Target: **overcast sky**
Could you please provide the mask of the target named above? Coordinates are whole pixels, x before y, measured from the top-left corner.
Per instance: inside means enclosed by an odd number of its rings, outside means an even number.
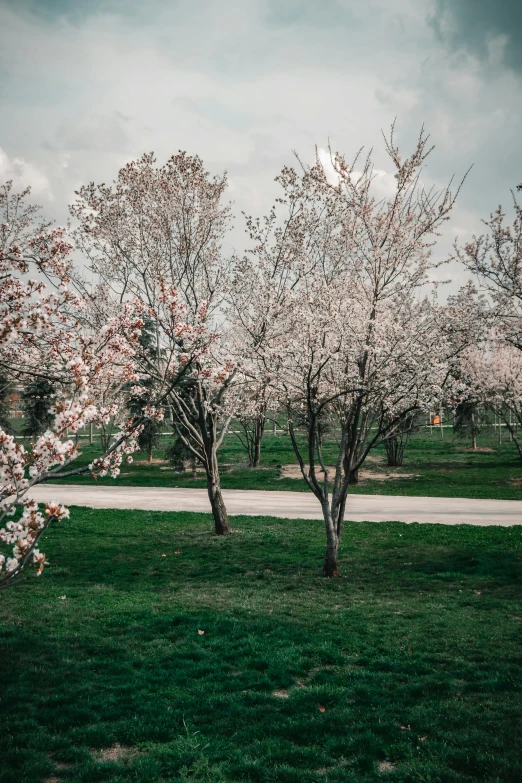
[[[315,147],[331,146],[351,157],[361,146],[374,147],[377,167],[389,172],[380,135],[396,117],[400,151],[409,152],[423,122],[436,147],[427,166],[426,179],[443,185],[453,173],[459,177],[473,164],[448,233],[465,238],[499,202],[509,205],[511,189],[522,180],[522,2],[516,0],[228,0],[0,0],[0,177],[32,185],[34,195],[49,215],[64,223],[74,189],[90,180],[111,182],[121,165],[147,151],[154,151],[160,164],[180,149],[199,154],[213,174],[227,169],[238,227],[229,240],[236,246],[242,241],[240,212],[265,213],[277,194],[273,179],[284,164],[293,165],[292,149],[311,162]]]

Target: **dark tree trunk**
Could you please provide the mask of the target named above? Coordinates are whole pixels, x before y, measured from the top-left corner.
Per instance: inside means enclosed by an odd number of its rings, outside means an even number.
[[[148,450],[148,460],[147,458],[148,463],[151,463],[152,461],[152,452],[153,450],[152,445],[149,445]]]
[[[327,543],[323,568],[323,576],[329,578],[339,577],[338,553],[339,545],[339,537],[336,532],[328,506],[323,506],[323,513],[325,520],[326,533]]]
[[[256,435],[253,446],[253,450],[251,462],[251,467],[258,467],[260,462],[260,452],[261,446],[262,430],[258,436],[257,427],[256,428]]]
[[[101,446],[103,453],[107,450],[109,443],[109,437],[103,426],[100,430],[100,434]]]
[[[248,423],[244,425],[243,424],[246,438],[249,460],[249,467],[258,467],[260,462],[260,456],[261,442],[263,437],[265,425],[265,418],[263,414],[254,421],[251,431],[249,428]]]
[[[219,483],[219,479],[212,475],[211,472],[207,472],[207,488],[213,516],[214,520],[215,535],[225,535],[231,533],[231,528],[226,508],[222,496],[221,489]]]
[[[355,485],[359,483],[359,469],[354,469],[356,470],[350,470],[349,478],[349,482],[347,482],[351,485]]]
[[[384,443],[387,456],[387,466],[400,467],[403,465],[404,453],[407,441],[404,437],[392,437],[385,440]]]

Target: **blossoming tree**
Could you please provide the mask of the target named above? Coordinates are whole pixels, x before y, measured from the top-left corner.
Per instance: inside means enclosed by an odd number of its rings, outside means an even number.
[[[89,184],[77,191],[77,199],[70,209],[79,226],[75,236],[94,273],[112,302],[117,304],[136,297],[148,307],[147,315],[155,330],[155,349],[137,355],[139,377],[148,379],[147,392],[164,396],[171,410],[172,422],[184,444],[205,469],[209,496],[217,534],[230,533],[230,526],[221,493],[217,453],[232,416],[227,403],[230,388],[235,378],[235,369],[227,354],[224,326],[219,319],[227,272],[220,247],[230,218],[230,208],[222,203],[227,177],[210,177],[199,157],[180,152],[158,168],[153,154],[147,154],[121,168],[113,186]],[[169,312],[175,291],[176,307],[183,307],[185,331],[175,332]],[[195,357],[183,345],[189,341],[189,331],[196,340],[206,334],[209,338],[204,349],[200,346]],[[190,361],[190,371],[184,373],[182,384],[173,383],[172,365],[186,365]]]
[[[463,373],[480,404],[489,408],[508,431],[522,460],[522,351],[505,339],[504,332],[499,333],[493,329],[480,346],[470,348],[465,354],[462,360]]]
[[[488,230],[485,235],[473,236],[472,240],[461,247],[455,244],[455,258],[459,260],[478,277],[491,302],[491,313],[496,324],[496,340],[500,339],[522,351],[522,208],[513,193],[514,219],[512,225],[507,224],[506,215],[501,206],[487,220],[483,221]]]
[[[422,132],[412,155],[405,159],[400,156],[392,132],[386,147],[395,170],[396,187],[389,197],[378,201],[373,192],[374,169],[369,157],[359,171],[339,155],[331,155],[334,183],[318,157],[314,166],[299,173],[286,167],[278,179],[284,194],[278,201],[287,211],[286,217],[279,220],[276,208],[263,220],[249,220],[248,226],[254,246],[250,255],[236,263],[235,304],[231,305],[236,328],[243,331],[246,356],[252,377],[262,377],[276,389],[278,398],[287,413],[291,438],[304,480],[320,502],[323,512],[327,542],[323,573],[329,577],[338,575],[338,548],[341,539],[349,487],[372,447],[391,435],[417,410],[432,408],[442,396],[451,356],[462,339],[441,344],[439,312],[425,292],[434,263],[431,255],[433,241],[456,200],[448,187],[439,194],[419,186],[419,173],[427,154],[427,139]],[[324,431],[332,427],[337,439],[335,463],[329,466],[324,454]],[[298,427],[305,433],[305,441],[295,432]]]

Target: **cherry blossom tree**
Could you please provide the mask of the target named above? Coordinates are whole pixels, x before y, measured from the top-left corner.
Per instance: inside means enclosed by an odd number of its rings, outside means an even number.
[[[514,216],[512,223],[508,222],[506,213],[500,205],[483,223],[487,228],[487,233],[478,237],[474,235],[471,241],[461,246],[455,243],[455,258],[462,262],[468,270],[475,274],[483,291],[488,307],[486,320],[488,329],[480,343],[465,355],[462,370],[477,400],[491,409],[505,425],[522,458],[520,431],[522,425],[521,408],[522,389],[520,379],[522,348],[522,208],[512,191]]]
[[[13,548],[10,555],[0,554],[0,587],[16,583],[26,566],[36,564],[40,575],[46,562],[38,544],[50,524],[68,516],[68,510],[59,503],[48,503],[43,513],[31,496],[31,488],[44,481],[89,471],[96,476],[118,476],[123,458],[132,461],[131,455],[137,448],[136,438],[147,419],[161,419],[164,411],[158,406],[146,406],[140,415],[125,419],[116,402],[120,390],[137,381],[136,363],[139,338],[149,307],[137,300],[124,303],[96,328],[89,328],[85,313],[88,303],[71,288],[69,257],[72,246],[66,241],[64,230],[41,221],[37,207],[27,204],[29,189],[17,194],[10,181],[0,189],[0,212],[2,216],[0,241],[0,367],[12,380],[39,379],[52,382],[56,391],[53,422],[27,449],[11,434],[0,429],[0,526],[0,541]],[[119,416],[119,428],[113,439],[87,467],[79,467],[74,464],[81,451],[69,436],[89,424],[100,426]],[[189,352],[177,365],[177,376],[182,375],[191,364],[198,346],[204,338],[205,328],[201,323],[196,331],[182,319],[183,311],[173,290],[164,294],[163,308],[167,311],[171,330],[185,336]],[[129,393],[140,396],[142,390],[136,384]],[[10,521],[21,504],[23,513],[16,520]]]
[[[248,455],[249,467],[258,467],[260,463],[261,445],[267,422],[272,418],[274,422],[277,411],[277,401],[272,389],[269,384],[263,384],[261,375],[261,383],[240,371],[234,390],[235,399],[233,407],[237,411],[235,421],[239,429],[235,429],[235,434]],[[242,356],[238,353],[237,358],[238,371],[242,365]]]
[[[387,465],[393,467],[401,467],[403,464],[405,451],[410,437],[415,433],[419,432],[422,426],[421,411],[413,411],[410,417],[405,417],[401,424],[393,430],[392,434],[385,438],[383,441],[387,457]]]
[[[304,167],[301,173],[286,167],[277,179],[284,193],[277,203],[288,213],[280,220],[275,206],[264,220],[248,219],[247,227],[254,245],[250,255],[236,262],[235,293],[230,305],[236,329],[244,335],[244,373],[271,385],[287,414],[291,441],[305,481],[322,506],[327,542],[323,573],[329,577],[338,575],[338,550],[343,528],[348,491],[371,448],[400,430],[416,411],[433,408],[442,397],[452,358],[465,345],[464,332],[441,344],[441,310],[426,294],[433,269],[432,247],[441,226],[447,219],[456,199],[449,186],[440,192],[420,186],[420,171],[428,154],[427,137],[421,132],[414,153],[405,159],[399,153],[393,130],[385,145],[395,171],[395,189],[390,197],[378,200],[373,191],[374,169],[369,156],[360,169],[338,154],[330,156],[331,171],[326,171],[318,154],[314,167]],[[324,434],[329,426],[337,435],[335,465],[328,465],[324,455]],[[305,446],[295,429],[305,431]]]
[[[462,361],[463,373],[477,400],[492,411],[505,426],[508,431],[522,460],[522,351],[505,339],[505,333],[492,330],[485,341],[479,346],[471,347],[465,354]]]
[[[522,351],[522,208],[513,193],[514,220],[510,226],[507,221],[506,214],[500,205],[488,220],[483,221],[488,230],[485,235],[473,236],[472,240],[461,247],[455,243],[455,258],[459,260],[472,272],[477,275],[481,284],[489,296],[491,304],[491,313],[497,325],[497,339],[501,338]]]
[[[235,377],[235,368],[227,354],[226,333],[220,314],[228,268],[222,257],[221,244],[230,219],[230,208],[222,203],[227,177],[210,177],[199,157],[182,152],[157,167],[153,154],[147,154],[121,168],[113,186],[89,184],[77,191],[77,199],[70,209],[79,226],[75,238],[109,301],[120,304],[136,297],[147,306],[149,317],[155,328],[155,350],[141,351],[137,357],[140,378],[148,380],[148,393],[165,397],[172,414],[172,422],[180,439],[205,469],[209,496],[217,535],[230,532],[230,525],[221,493],[217,452],[232,418],[228,403],[230,389]],[[186,332],[174,330],[169,309],[175,293],[176,307],[183,307]],[[188,362],[192,362],[181,383],[173,382],[171,366]],[[206,334],[209,338],[204,346],[187,346],[191,329],[191,339],[200,340]],[[90,296],[84,284],[83,295]]]

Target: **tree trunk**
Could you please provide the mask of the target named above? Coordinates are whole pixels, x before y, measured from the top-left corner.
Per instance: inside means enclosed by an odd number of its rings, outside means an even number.
[[[255,437],[253,446],[253,450],[252,467],[258,467],[260,462],[260,456],[261,442],[263,434],[264,426],[256,424]]]
[[[325,518],[325,522],[327,543],[323,568],[323,577],[331,578],[339,576],[338,556],[339,540],[331,516],[329,508],[323,506],[323,513]]]
[[[403,465],[404,448],[406,444],[403,438],[392,437],[384,441],[387,458],[387,466],[400,467]]]
[[[323,569],[323,576],[327,578],[334,578],[339,576],[338,561],[338,546],[333,544],[328,543],[327,545]]]
[[[350,470],[349,479],[349,484],[351,485],[355,485],[359,483],[359,469],[355,469],[357,470]]]
[[[472,437],[472,449],[475,450],[477,449],[477,438],[475,434],[473,434]]]
[[[260,458],[260,443],[258,442],[254,444],[253,453],[251,463],[251,467],[257,467],[259,466]]]
[[[216,535],[225,535],[231,533],[231,528],[226,508],[222,496],[219,480],[209,472],[207,470],[207,488],[213,516]]]
[[[338,556],[338,552],[340,537],[333,520],[330,508],[327,502],[324,499],[321,503],[324,517],[327,543],[323,568],[323,576],[329,578],[337,577],[339,575]]]
[[[264,432],[265,423],[265,419],[261,417],[254,422],[251,437],[247,433],[249,457],[249,467],[258,467],[260,462],[260,455],[261,443]]]
[[[152,463],[152,454],[153,448],[152,450],[152,445],[149,445],[148,450],[148,460],[147,458],[148,463]]]
[[[196,459],[193,455],[190,460],[191,470],[191,475],[192,479],[197,479],[197,466]]]

